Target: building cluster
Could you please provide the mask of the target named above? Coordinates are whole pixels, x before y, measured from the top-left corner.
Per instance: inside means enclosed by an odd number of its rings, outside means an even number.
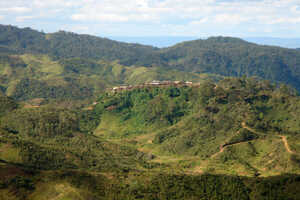
[[[159,85],[157,86],[162,85],[189,85],[193,84],[192,82],[188,81],[163,81],[153,80],[152,82],[146,83],[144,84],[146,85],[150,85],[154,86]]]
[[[129,90],[137,88],[153,87],[164,86],[192,86],[193,84],[193,82],[189,81],[164,81],[154,80],[150,82],[149,82],[139,85],[134,86],[130,85],[123,85],[115,87],[112,88],[112,91],[115,92]]]

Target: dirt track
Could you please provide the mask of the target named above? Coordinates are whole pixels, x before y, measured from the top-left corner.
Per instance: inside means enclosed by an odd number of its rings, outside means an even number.
[[[281,138],[287,151],[292,154],[294,154],[294,152],[290,149],[286,136],[284,136],[280,135]]]
[[[287,140],[286,136],[280,135],[279,136],[282,140],[282,141],[284,144],[286,151],[291,154],[295,154],[296,153],[291,150]],[[220,154],[220,153],[224,152],[224,151],[227,146],[236,145],[242,143],[249,142],[247,141],[243,142],[241,142],[233,144],[227,145],[220,145],[220,150],[216,153],[211,156],[211,158],[213,158]],[[257,131],[247,126],[245,122],[242,122],[242,127],[250,131],[251,132],[255,133],[259,135],[265,135],[265,134],[257,132]]]
[[[287,140],[286,136],[280,135],[279,136],[282,140],[282,141],[284,144],[286,151],[291,154],[293,154],[296,153],[291,150]],[[242,127],[248,130],[257,134],[262,134],[258,132],[251,128],[247,126],[245,122],[242,122]]]

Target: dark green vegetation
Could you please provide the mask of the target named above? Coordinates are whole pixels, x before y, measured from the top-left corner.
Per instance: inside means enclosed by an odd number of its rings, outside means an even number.
[[[189,72],[206,73],[214,73],[226,76],[240,76],[244,75],[249,76],[255,76],[272,81],[283,82],[292,85],[299,90],[300,86],[300,56],[299,51],[277,47],[267,46],[262,46],[246,42],[242,40],[234,38],[218,37],[214,37],[206,40],[198,40],[179,44],[164,50],[162,50],[162,56],[167,60],[172,61],[168,63],[174,68]]]
[[[29,28],[22,29],[12,26],[6,26],[0,25],[0,44],[3,49],[2,51],[6,52],[7,47],[11,52],[22,53],[20,54],[29,53],[48,54],[55,58],[67,58],[78,57],[85,58],[104,59],[112,61],[121,59],[122,60],[128,59],[130,57],[139,57],[141,54],[153,51],[155,48],[147,46],[117,42],[108,39],[85,35],[80,35],[63,31],[51,34],[47,34],[36,31]]]
[[[7,105],[1,110],[0,153],[0,199],[156,199],[292,199],[298,199],[300,179],[299,136],[300,122],[298,117],[300,113],[300,99],[291,88],[284,86],[278,87],[265,80],[227,78],[217,83],[205,81],[198,86],[188,87],[150,87],[115,93],[102,93],[91,110],[73,109],[64,109],[46,105],[39,107],[26,107],[4,96],[2,101]],[[286,147],[283,138],[287,139]]]
[[[61,31],[56,33],[48,34],[35,31],[29,28],[21,29],[11,26],[2,26],[0,28],[0,52],[11,55],[18,54],[41,54],[48,55],[53,60],[57,61],[63,59],[78,58],[82,58],[85,63],[87,58],[91,62],[97,62],[103,60],[110,62],[117,60],[121,65],[130,66],[158,67],[160,68],[177,70],[187,72],[218,74],[224,76],[255,76],[270,80],[274,82],[281,82],[290,84],[299,90],[300,86],[300,52],[294,49],[287,49],[278,47],[257,45],[252,43],[246,42],[240,39],[227,37],[213,37],[206,40],[197,40],[178,44],[168,48],[161,49],[135,44],[122,43],[102,38],[86,35],[80,35]],[[84,63],[85,71],[91,73],[95,72],[91,68],[99,72],[99,66],[91,65]],[[76,65],[74,70],[74,65],[70,70],[74,72],[79,72],[83,69]],[[83,87],[82,80],[78,87]],[[65,90],[69,91],[70,87]]]
[[[51,200],[58,199],[64,200],[65,199],[79,200],[84,199],[98,199],[102,200],[118,199],[122,200],[137,199],[144,199],[148,200],[161,199],[176,199],[180,200],[185,199],[198,199],[202,200],[213,199],[220,199],[224,200],[231,199],[241,200],[256,199],[267,199],[271,200],[292,199],[297,199],[299,192],[299,176],[286,175],[282,176],[266,178],[252,178],[211,175],[193,176],[170,174],[147,173],[143,172],[137,173],[126,173],[109,175],[100,173],[98,174],[91,174],[86,172],[76,171],[59,171],[53,172],[33,171],[13,166],[8,167],[15,175],[9,174],[0,183],[0,199],[6,200],[21,199],[28,199],[32,200],[47,199]],[[0,171],[7,170],[8,166],[0,166]]]
[[[233,38],[218,37],[182,43],[169,48],[161,49],[134,44],[121,43],[102,38],[65,32],[49,34],[41,33],[28,28],[22,29],[10,26],[0,26],[0,200],[29,200],[136,199],[234,199],[240,200],[275,199],[299,199],[300,175],[300,98],[295,90],[288,86],[276,83],[281,82],[288,83],[299,89],[299,64],[300,52],[295,50],[257,45]],[[105,88],[123,84],[139,84],[154,80],[187,80],[199,83],[189,87],[182,86],[146,87],[115,93]],[[244,76],[241,78],[224,78],[224,76]],[[260,81],[260,77],[271,81]],[[253,75],[259,78],[245,78]]]
[[[15,109],[18,107],[18,104],[12,99],[2,94],[0,94],[0,116],[2,116],[2,115]]]

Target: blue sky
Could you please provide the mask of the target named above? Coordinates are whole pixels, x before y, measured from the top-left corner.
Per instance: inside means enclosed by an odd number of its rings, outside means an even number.
[[[300,0],[186,0],[0,0],[0,23],[16,25],[20,27],[30,27],[47,32],[54,32],[60,30],[65,30],[80,33],[84,33],[102,36],[188,36],[205,37],[219,35],[241,37],[251,37],[255,36],[274,37],[283,37],[287,38],[300,37]]]

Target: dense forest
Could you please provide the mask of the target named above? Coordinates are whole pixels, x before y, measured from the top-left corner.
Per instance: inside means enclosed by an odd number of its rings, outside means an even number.
[[[111,60],[109,61],[126,59],[130,57],[138,57],[145,53],[151,52],[157,48],[135,44],[123,43],[114,41],[104,38],[86,35],[79,35],[74,33],[62,31],[51,34],[47,34],[33,30],[29,28],[20,29],[13,26],[6,26],[0,25],[0,43],[1,47],[9,49],[14,52],[23,54],[28,53],[48,54],[57,59],[60,58],[70,58],[74,57],[89,58]]]

